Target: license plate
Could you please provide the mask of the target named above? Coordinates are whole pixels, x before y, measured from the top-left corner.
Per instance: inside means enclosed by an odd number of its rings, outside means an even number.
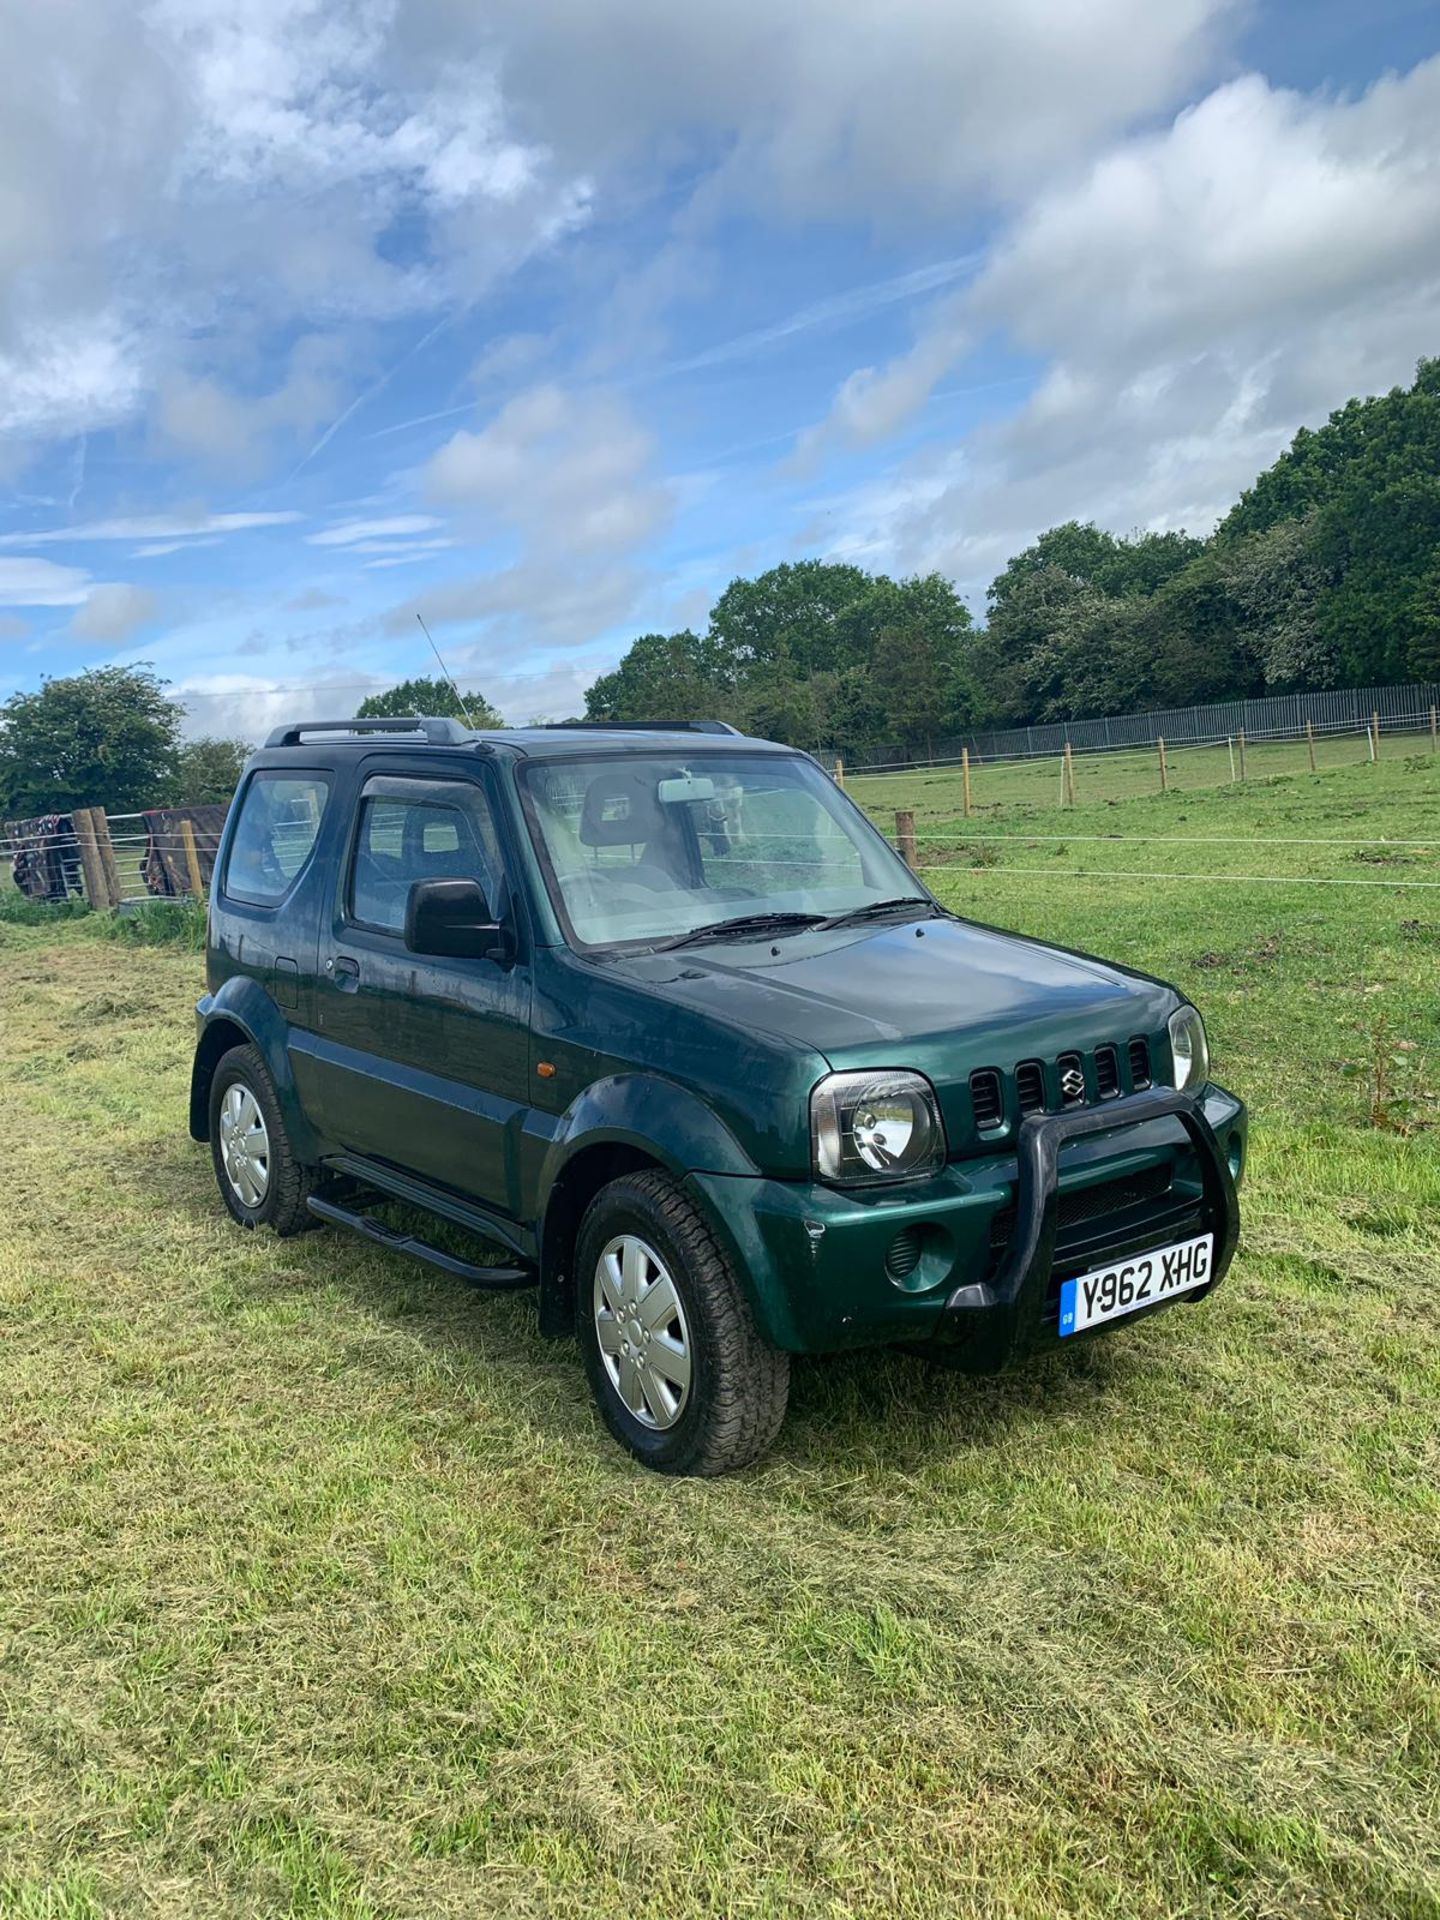
[[[1061,1336],[1068,1336],[1200,1286],[1212,1277],[1213,1235],[1204,1235],[1065,1281],[1061,1287],[1059,1329]]]

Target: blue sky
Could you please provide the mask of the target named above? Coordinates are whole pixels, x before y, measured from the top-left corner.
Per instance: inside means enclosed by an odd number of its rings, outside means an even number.
[[[1236,0],[1015,0],[1003,10],[972,0],[695,0],[489,0],[253,0],[241,11],[210,0],[72,0],[63,8],[0,0],[8,57],[0,77],[0,694],[111,659],[153,661],[186,705],[188,731],[257,735],[280,718],[350,711],[364,692],[431,666],[421,612],[454,670],[517,721],[577,711],[585,687],[640,631],[698,623],[730,577],[811,553],[952,576],[976,607],[1006,556],[1058,519],[1204,530],[1295,431],[1350,396],[1408,379],[1419,354],[1440,352],[1440,16],[1432,4],[1237,5]]]

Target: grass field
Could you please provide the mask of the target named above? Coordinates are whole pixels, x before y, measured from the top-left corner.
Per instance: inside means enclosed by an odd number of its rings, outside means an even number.
[[[919,820],[960,813],[963,804],[960,768],[950,766],[875,774],[849,773],[846,787],[862,804],[884,809],[910,808]],[[1084,805],[1149,796],[1160,791],[1161,775],[1157,748],[1075,754],[1073,764],[1077,803]],[[1049,809],[1061,801],[1061,761],[1058,757],[972,763],[972,796],[978,807],[1029,805]],[[1235,742],[1190,747],[1172,744],[1167,750],[1166,782],[1171,792],[1209,791],[1238,780],[1242,760]],[[1303,741],[1249,742],[1243,757],[1246,777],[1251,782],[1309,773],[1308,745]],[[1318,774],[1364,768],[1371,761],[1366,734],[1319,735],[1313,744]],[[1382,768],[1432,752],[1429,732],[1385,734],[1382,729],[1378,759]]]
[[[1440,765],[1399,752],[1379,764],[1132,800],[1055,809],[1038,790],[962,823],[955,779],[857,787],[881,817],[915,804],[934,885],[960,911],[1106,952],[1174,978],[1208,1011],[1218,1074],[1253,1104],[1244,1250],[1219,1295],[1003,1381],[967,1381],[890,1352],[797,1366],[789,1426],[759,1469],[718,1483],[657,1482],[600,1433],[573,1349],[540,1342],[526,1296],[488,1299],[344,1237],[246,1238],[228,1223],[183,1121],[198,955],[102,941],[94,920],[32,925],[0,914],[0,1410],[0,1913],[42,1920],[108,1915],[711,1916],[1436,1916],[1440,1908],[1440,889],[1440,849],[1394,845],[1440,834]],[[1173,878],[1184,871],[1382,881],[1359,887]]]

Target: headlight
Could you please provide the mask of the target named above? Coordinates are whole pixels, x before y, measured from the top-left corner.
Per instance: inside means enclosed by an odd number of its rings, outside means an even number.
[[[922,1075],[905,1070],[836,1072],[818,1083],[811,1096],[811,1122],[814,1170],[819,1178],[843,1183],[910,1178],[933,1171],[943,1164],[946,1150],[944,1129],[933,1088]]]
[[[1173,1062],[1173,1080],[1177,1090],[1202,1087],[1209,1081],[1210,1067],[1209,1051],[1202,1017],[1193,1006],[1183,1006],[1169,1018],[1169,1032]]]

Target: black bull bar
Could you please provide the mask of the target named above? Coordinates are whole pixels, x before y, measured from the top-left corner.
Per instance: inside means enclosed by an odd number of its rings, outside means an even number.
[[[1193,1300],[1212,1290],[1225,1275],[1238,1244],[1240,1227],[1237,1191],[1226,1158],[1198,1099],[1190,1093],[1156,1088],[1098,1107],[1024,1118],[1017,1135],[1018,1186],[1015,1229],[1000,1268],[990,1279],[959,1286],[947,1298],[940,1336],[947,1346],[959,1342],[955,1358],[970,1371],[996,1371],[1010,1359],[1045,1343],[1044,1317],[1053,1267],[1058,1226],[1058,1164],[1061,1150],[1075,1139],[1171,1117],[1180,1121],[1193,1145],[1202,1183],[1203,1232],[1215,1236],[1211,1279],[1185,1296]]]

